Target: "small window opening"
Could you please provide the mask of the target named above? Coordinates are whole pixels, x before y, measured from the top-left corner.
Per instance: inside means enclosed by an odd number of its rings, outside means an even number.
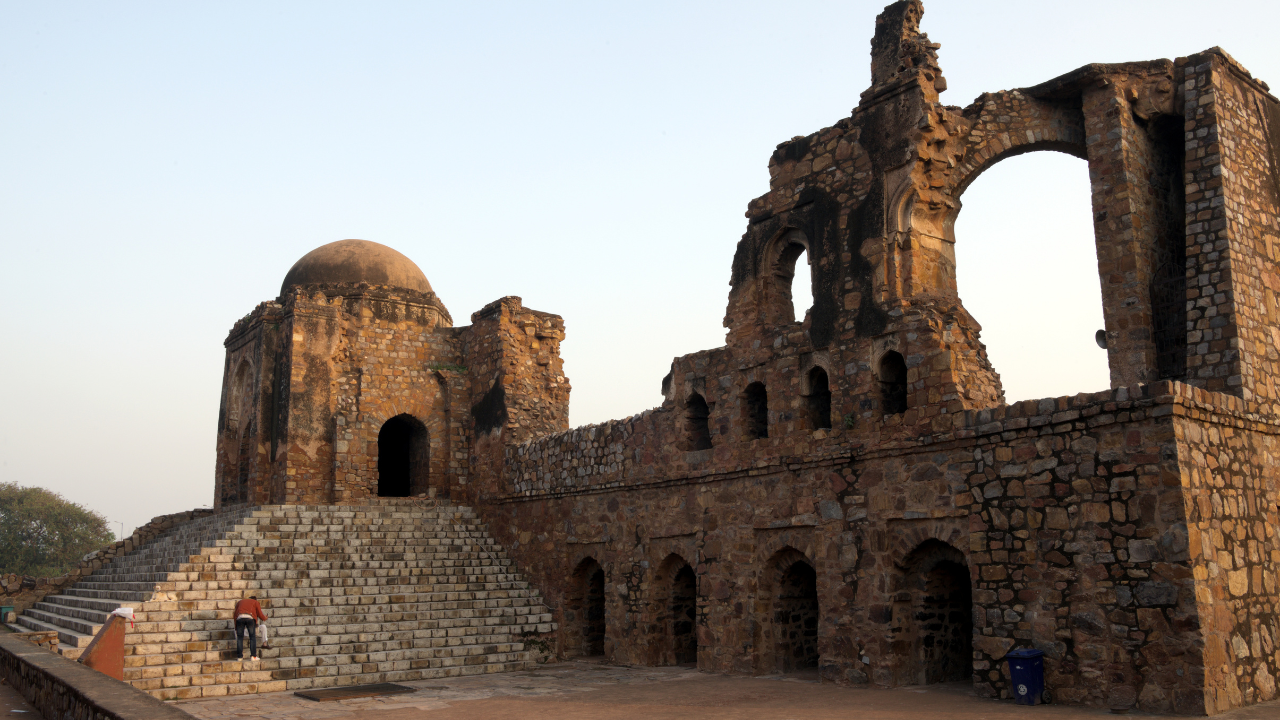
[[[747,439],[768,438],[768,404],[766,388],[763,383],[755,382],[748,385],[744,394],[744,404],[746,432]]]
[[[713,446],[709,426],[709,407],[703,396],[695,392],[686,400],[685,427],[687,449],[693,451],[709,449]]]
[[[378,442],[378,497],[407,497],[416,492],[426,492],[428,465],[428,449],[426,427],[410,415],[400,415],[387,420],[379,431]]]
[[[881,358],[879,370],[883,409],[885,414],[898,414],[904,412],[907,408],[907,379],[908,375],[906,365],[902,355],[895,351],[889,351]]]
[[[809,374],[809,393],[807,401],[812,429],[828,429],[832,427],[831,416],[831,392],[829,386],[828,375],[822,367],[814,367]]]

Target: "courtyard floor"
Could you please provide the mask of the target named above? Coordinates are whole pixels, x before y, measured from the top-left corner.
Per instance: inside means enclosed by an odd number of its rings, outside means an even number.
[[[357,720],[473,720],[510,717],[525,720],[580,720],[602,718],[613,720],[664,720],[681,718],[736,719],[868,719],[990,720],[1037,717],[1055,720],[1110,717],[1108,711],[1049,705],[1029,707],[977,697],[967,683],[893,689],[844,688],[795,677],[745,677],[708,674],[684,667],[624,667],[585,662],[565,662],[542,666],[534,671],[397,683],[418,689],[412,694],[327,702],[309,701],[287,692],[184,701],[175,704],[200,720],[241,720],[251,718],[323,720],[339,718]],[[1218,715],[1227,720],[1275,720],[1280,717],[1280,701]]]

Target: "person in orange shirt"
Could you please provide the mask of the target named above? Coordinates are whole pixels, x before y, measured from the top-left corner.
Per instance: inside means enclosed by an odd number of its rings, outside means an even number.
[[[268,619],[257,600],[256,596],[250,596],[237,602],[233,612],[235,620],[235,632],[237,643],[237,657],[242,659],[244,632],[248,633],[251,652],[251,661],[255,662],[259,660],[257,653],[257,622],[260,620],[264,622]]]

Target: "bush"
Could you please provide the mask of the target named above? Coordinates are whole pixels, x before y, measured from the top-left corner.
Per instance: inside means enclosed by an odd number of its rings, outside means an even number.
[[[56,577],[76,567],[83,556],[110,544],[114,539],[103,516],[67,500],[58,494],[42,488],[25,488],[13,483],[0,483],[0,572],[41,577]]]

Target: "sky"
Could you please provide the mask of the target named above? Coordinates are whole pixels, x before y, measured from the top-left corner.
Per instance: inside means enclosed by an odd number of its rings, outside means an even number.
[[[47,3],[0,1],[0,338],[0,481],[46,487],[103,514],[125,534],[154,516],[211,504],[223,342],[234,321],[277,294],[284,274],[306,251],[335,240],[361,237],[395,247],[420,265],[459,326],[494,298],[518,294],[526,306],[565,317],[564,368],[572,384],[571,423],[577,425],[630,416],[660,403],[660,383],[674,357],[721,345],[731,260],[748,201],[768,189],[767,161],[776,143],[826,127],[849,115],[869,81],[869,43],[882,1],[526,3],[363,2]],[[1011,401],[1102,390],[1108,385],[1105,354],[1092,340],[1102,321],[1084,160],[1039,152],[998,164],[967,190],[956,230],[959,287]],[[1277,2],[1083,1],[1071,3],[927,1],[923,28],[936,43],[949,86],[943,101],[964,107],[981,93],[1034,85],[1089,63],[1171,58],[1221,45],[1258,77],[1280,82]]]

